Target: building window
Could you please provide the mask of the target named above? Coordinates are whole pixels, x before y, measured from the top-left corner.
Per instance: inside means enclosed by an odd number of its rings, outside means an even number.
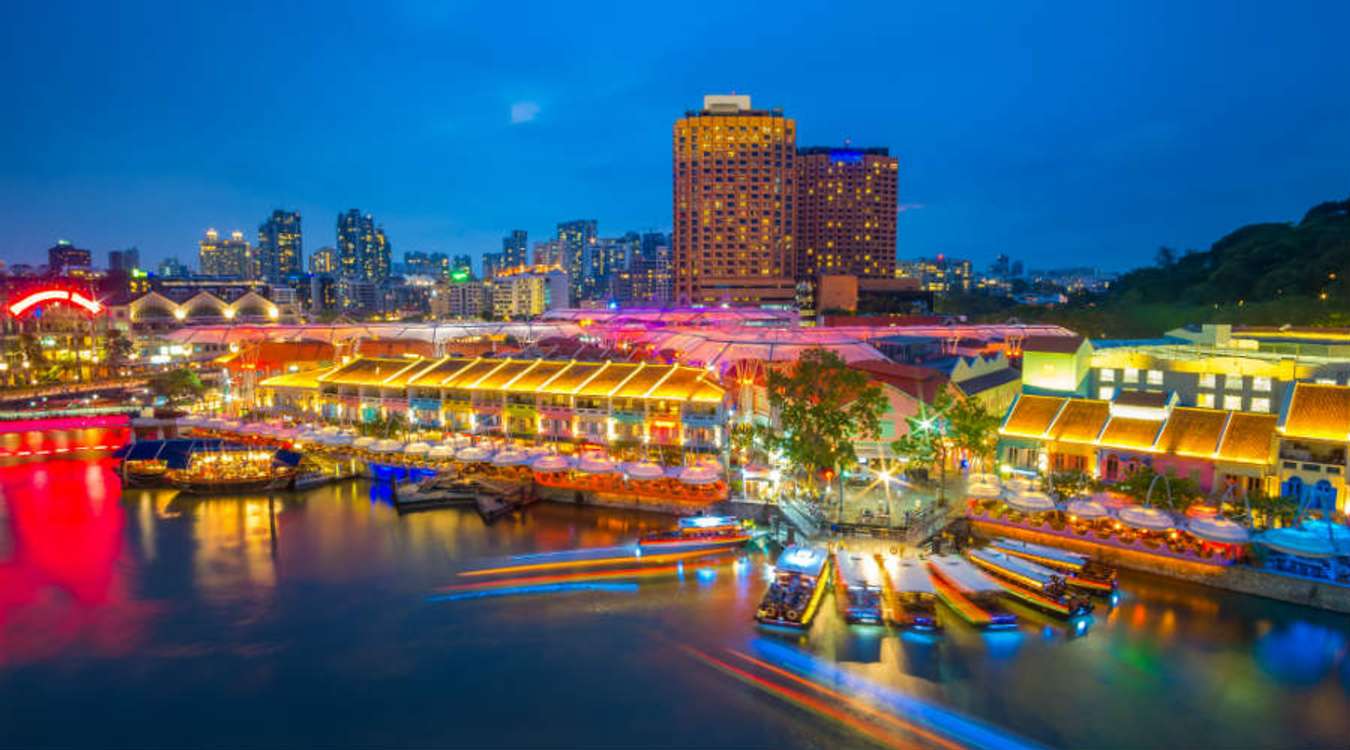
[[[1101,382],[1106,383],[1111,383],[1115,382],[1115,376],[1116,374],[1114,369],[1104,369],[1099,372]]]
[[[1199,386],[1202,388],[1214,388],[1216,385],[1216,375],[1212,373],[1202,373],[1199,378]]]
[[[1163,371],[1151,369],[1147,371],[1147,381],[1149,385],[1163,385]]]
[[[1227,409],[1240,410],[1241,396],[1227,395],[1220,394],[1217,398],[1217,407],[1221,409]]]
[[[1211,393],[1202,393],[1197,395],[1197,406],[1204,408],[1214,408],[1215,396]]]
[[[1271,402],[1269,398],[1259,397],[1254,397],[1251,401],[1251,411],[1258,412],[1270,412]]]
[[[1241,376],[1227,375],[1225,381],[1225,389],[1231,391],[1242,391],[1245,378]]]
[[[1134,383],[1138,381],[1139,375],[1139,370],[1136,368],[1124,368],[1123,381],[1127,383]]]
[[[1111,400],[1114,395],[1115,390],[1114,386],[1100,386],[1099,391],[1098,398],[1102,400]]]
[[[1256,392],[1269,393],[1272,388],[1272,380],[1268,377],[1252,377],[1252,390]]]

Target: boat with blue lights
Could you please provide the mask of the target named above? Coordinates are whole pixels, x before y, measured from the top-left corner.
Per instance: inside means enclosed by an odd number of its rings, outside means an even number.
[[[939,599],[967,622],[977,627],[994,629],[1016,627],[1017,616],[1003,607],[1001,600],[1004,589],[993,579],[964,558],[954,555],[932,557],[927,564],[935,592]]]
[[[996,538],[990,543],[990,547],[1006,554],[1033,562],[1062,572],[1065,581],[1070,587],[1098,595],[1109,596],[1118,589],[1117,570],[1083,555],[1053,547],[1007,538]]]
[[[882,570],[874,555],[868,555],[858,552],[841,551],[834,553],[835,589],[835,602],[841,614],[849,624],[880,624],[884,623],[883,606],[884,587]]]
[[[713,516],[699,515],[680,519],[676,529],[644,535],[639,539],[638,546],[643,554],[680,552],[724,547],[731,548],[743,545],[752,538],[751,523],[734,516]]]
[[[1069,590],[1063,576],[1051,568],[989,548],[973,549],[967,553],[971,562],[990,573],[1007,594],[1018,600],[1054,615],[1067,618],[1086,616],[1094,608],[1091,601]]]
[[[925,564],[917,559],[904,559],[894,555],[884,556],[878,555],[876,559],[881,564],[884,575],[883,580],[886,589],[885,604],[885,617],[888,622],[898,627],[908,628],[918,631],[931,631],[940,629],[941,625],[937,615],[937,594],[930,574]]]
[[[825,548],[820,546],[793,546],[785,549],[776,562],[772,580],[757,610],[756,618],[761,624],[803,629],[809,626],[818,610],[829,582],[830,556]]]
[[[164,439],[139,441],[126,446],[115,453],[121,475],[128,486],[155,488],[172,487],[192,494],[223,494],[288,488],[295,479],[302,456],[294,451],[253,445],[219,439]]]

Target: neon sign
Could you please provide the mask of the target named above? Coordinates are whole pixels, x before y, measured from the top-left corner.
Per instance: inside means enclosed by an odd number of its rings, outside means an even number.
[[[90,315],[97,315],[103,312],[104,308],[102,304],[85,296],[79,292],[62,289],[50,289],[34,292],[9,305],[8,310],[12,316],[18,317],[36,306],[51,302],[69,302],[83,309]]]

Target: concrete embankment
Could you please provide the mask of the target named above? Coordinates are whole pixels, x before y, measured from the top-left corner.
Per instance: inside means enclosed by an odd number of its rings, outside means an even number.
[[[998,536],[1010,537],[1078,552],[1118,567],[1174,578],[1235,592],[1253,595],[1321,609],[1350,614],[1350,588],[1326,582],[1276,574],[1245,565],[1218,566],[1165,558],[1136,551],[1119,549],[1010,526],[989,524],[971,520],[968,524],[975,536],[986,539]]]

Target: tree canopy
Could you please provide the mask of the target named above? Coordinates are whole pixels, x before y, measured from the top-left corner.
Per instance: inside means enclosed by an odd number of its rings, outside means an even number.
[[[776,415],[780,430],[777,437],[777,444],[791,463],[807,472],[812,482],[816,473],[827,470],[836,472],[858,463],[853,440],[876,436],[880,431],[880,418],[887,408],[887,402],[881,388],[864,373],[849,367],[836,353],[823,349],[812,349],[804,352],[793,367],[788,371],[770,370],[767,387],[769,402]]]

